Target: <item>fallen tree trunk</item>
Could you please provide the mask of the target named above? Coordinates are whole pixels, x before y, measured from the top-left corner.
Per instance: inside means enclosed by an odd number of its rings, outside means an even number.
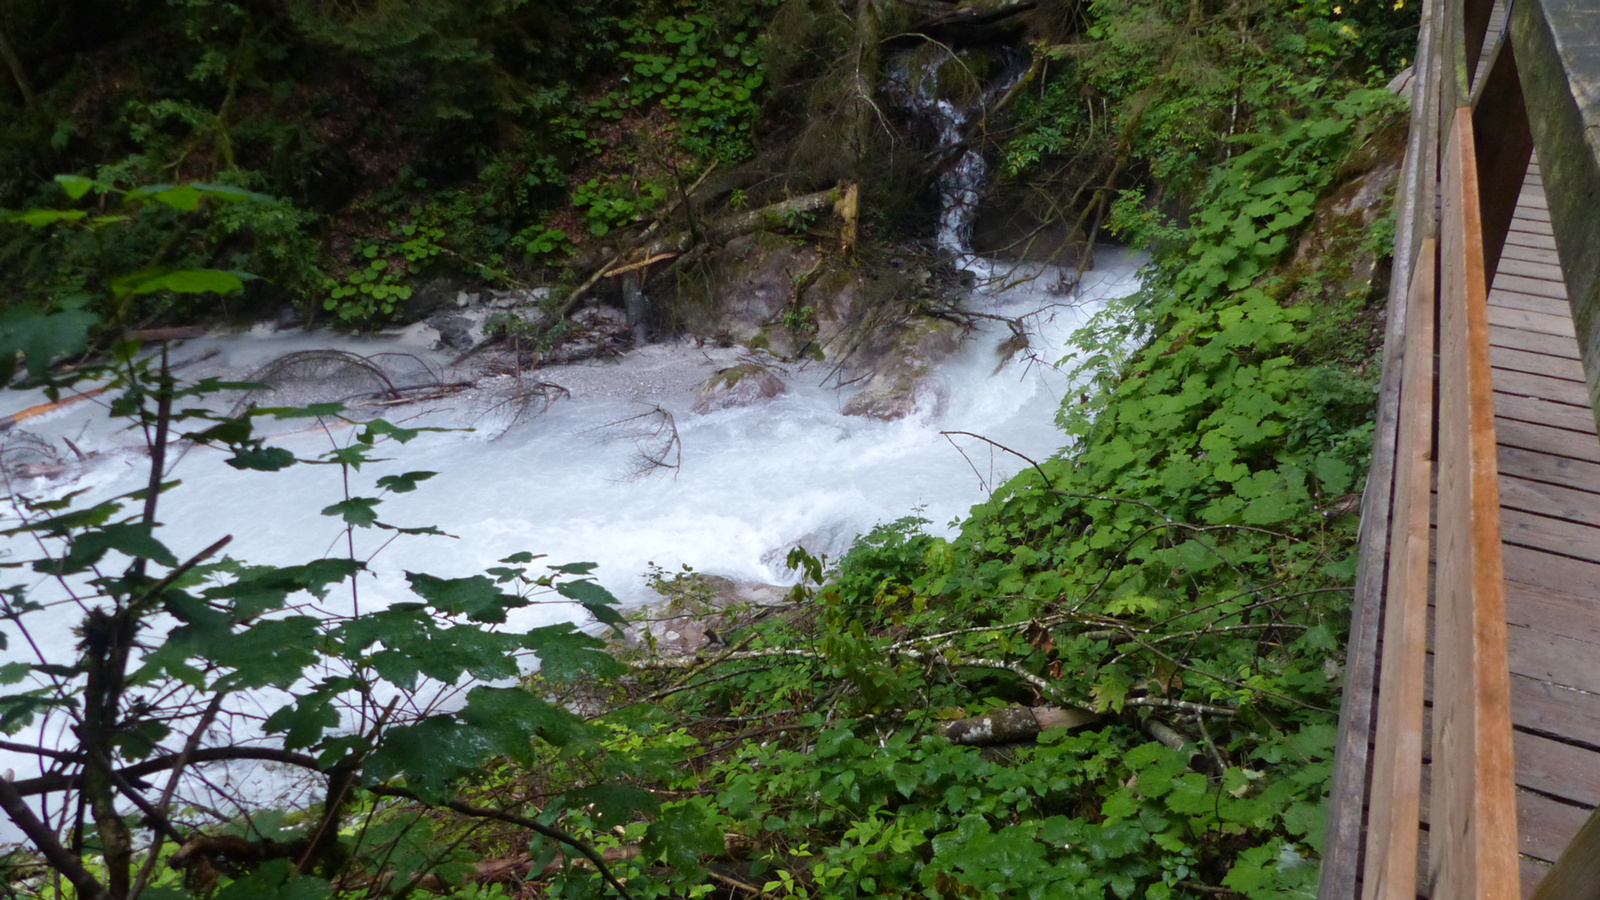
[[[1043,731],[1061,728],[1074,728],[1094,723],[1100,718],[1096,713],[1080,708],[1065,708],[1053,706],[1030,707],[1014,706],[994,711],[984,716],[964,718],[944,725],[944,736],[952,743],[969,746],[988,746],[1032,740]]]
[[[676,258],[701,245],[721,243],[736,237],[764,230],[793,227],[797,218],[812,214],[831,206],[846,224],[843,230],[845,240],[853,242],[858,194],[853,184],[843,183],[833,188],[796,197],[760,208],[739,213],[706,223],[698,230],[688,229],[620,251],[604,262],[586,261],[579,264],[580,269],[593,268],[591,275],[569,294],[556,311],[556,319],[564,318],[600,279],[638,271],[656,262]],[[646,237],[655,229],[653,225]]]
[[[914,24],[887,41],[932,37],[939,38],[956,35],[972,40],[997,37],[996,29],[1017,29],[1022,27],[1021,21],[1012,21],[1017,15],[1033,10],[1037,5],[1036,0],[971,0],[961,3],[933,0],[908,3],[921,15]]]
[[[796,219],[842,203],[853,189],[852,185],[842,184],[836,187],[796,197],[760,208],[739,213],[706,223],[701,239],[708,243],[718,243],[758,231],[793,227]],[[693,232],[686,230],[662,238],[626,253],[627,258],[642,260],[660,259],[684,253],[699,242]],[[611,267],[604,275],[617,274],[632,267],[624,262],[620,267]]]

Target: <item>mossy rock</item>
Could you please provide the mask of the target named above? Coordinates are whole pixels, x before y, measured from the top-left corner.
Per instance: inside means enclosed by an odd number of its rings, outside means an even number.
[[[777,397],[787,392],[787,386],[780,376],[767,367],[756,363],[743,363],[718,371],[697,389],[692,407],[693,413],[704,414],[715,410],[748,406]]]

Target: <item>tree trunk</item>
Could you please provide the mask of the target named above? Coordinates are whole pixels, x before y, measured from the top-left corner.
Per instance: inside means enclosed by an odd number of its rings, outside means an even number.
[[[40,111],[38,100],[20,60],[6,36],[3,28],[0,28],[0,57],[3,57],[11,73],[24,102],[25,107],[29,113],[36,114]]]

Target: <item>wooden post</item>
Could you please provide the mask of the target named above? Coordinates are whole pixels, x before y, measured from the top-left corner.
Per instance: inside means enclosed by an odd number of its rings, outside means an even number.
[[[1497,46],[1487,72],[1482,74],[1475,87],[1473,114],[1477,165],[1480,176],[1480,200],[1486,283],[1492,283],[1507,236],[1533,151],[1533,141],[1514,51],[1510,41],[1502,41]]]

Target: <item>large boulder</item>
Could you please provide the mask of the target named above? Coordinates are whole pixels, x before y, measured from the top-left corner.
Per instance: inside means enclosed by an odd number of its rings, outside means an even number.
[[[934,374],[935,366],[957,350],[961,333],[961,326],[945,320],[920,316],[892,331],[884,345],[871,354],[869,367],[873,374],[863,390],[847,402],[843,410],[846,415],[892,420],[914,415],[932,416],[938,413],[948,397],[948,386]]]
[[[868,387],[848,400],[842,411],[844,415],[874,418],[886,421],[892,421],[915,415],[933,416],[942,408],[948,397],[948,386],[933,376],[914,376],[902,374],[891,379],[875,377]]]
[[[716,410],[749,406],[785,393],[788,387],[780,376],[765,366],[750,361],[718,371],[697,389],[692,407],[693,413],[702,414]]]

